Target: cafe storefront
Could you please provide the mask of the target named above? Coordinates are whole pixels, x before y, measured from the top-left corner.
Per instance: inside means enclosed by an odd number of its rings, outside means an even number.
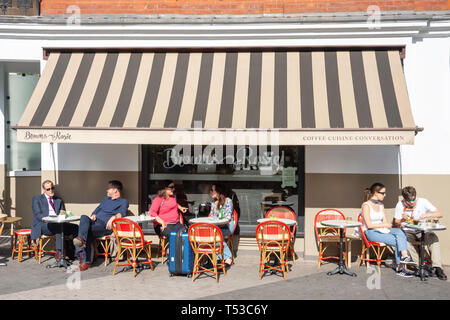
[[[368,146],[396,147],[413,143],[417,130],[412,115],[402,67],[402,47],[296,48],[263,48],[246,49],[106,49],[73,49],[45,48],[46,66],[24,113],[16,127],[18,141],[60,144],[67,150],[80,144],[125,145],[138,146],[133,157],[139,161],[138,180],[133,187],[139,193],[137,214],[147,210],[162,180],[174,180],[178,190],[194,208],[209,200],[209,185],[220,182],[233,191],[239,202],[241,236],[254,236],[257,220],[270,205],[267,201],[282,201],[296,212],[298,225],[297,237],[314,237],[306,225],[312,221],[306,209],[308,189],[305,149],[312,146],[356,148]]]

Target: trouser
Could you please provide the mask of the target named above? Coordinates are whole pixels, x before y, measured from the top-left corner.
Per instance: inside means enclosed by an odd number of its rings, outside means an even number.
[[[94,239],[98,237],[101,237],[112,234],[112,230],[106,230],[106,223],[98,219],[92,221],[87,215],[82,215],[80,221],[78,235],[80,237],[84,240],[86,244],[86,248],[76,248],[76,252],[79,256],[82,263],[84,262],[91,263],[92,249],[91,245]]]
[[[369,241],[385,243],[386,244],[395,247],[395,253],[396,265],[400,264],[401,251],[407,251],[408,248],[406,235],[404,231],[400,229],[396,228],[391,228],[389,233],[383,233],[379,232],[374,229],[370,229],[366,232],[366,236]]]
[[[65,236],[69,236],[70,235],[74,237],[76,237],[78,233],[78,226],[74,224],[68,223],[59,224],[57,223],[42,223],[41,226],[41,234],[48,236],[55,236],[56,238],[55,242],[56,251],[62,252],[62,241],[61,226],[63,227],[63,231]]]
[[[431,232],[426,232],[424,242],[425,249],[429,252],[432,262],[432,267],[438,267],[442,268],[441,259],[440,246],[439,239],[435,233]],[[422,240],[419,238],[417,238],[415,234],[411,233],[407,233],[408,249],[411,257],[416,264],[419,264],[419,260],[420,261],[418,248],[414,244],[414,243]]]
[[[161,224],[155,227],[155,231],[158,235],[159,233],[167,238],[167,240],[168,242],[170,238],[170,234],[173,232],[176,232],[183,227],[184,227],[183,225],[179,223],[174,223],[176,224],[167,224],[166,228],[162,231],[160,229]],[[160,230],[156,231],[157,227]]]

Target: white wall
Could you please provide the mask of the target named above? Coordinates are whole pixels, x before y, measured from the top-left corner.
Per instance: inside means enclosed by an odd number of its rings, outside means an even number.
[[[400,170],[398,152],[399,154],[399,146],[305,146],[305,173],[340,173],[359,174],[363,173],[372,174],[399,174]]]
[[[425,39],[421,42],[407,44],[404,66],[408,91],[410,97],[412,110],[415,122],[420,127],[424,127],[424,131],[417,135],[414,146],[401,146],[403,174],[450,174],[450,54],[450,38],[445,39]]]

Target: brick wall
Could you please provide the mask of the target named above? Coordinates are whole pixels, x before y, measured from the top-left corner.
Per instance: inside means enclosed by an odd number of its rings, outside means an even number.
[[[206,14],[216,15],[221,14],[229,15],[234,14],[281,14],[324,12],[365,12],[370,5],[378,5],[382,11],[399,11],[410,10],[419,11],[450,10],[450,0],[393,0],[389,1],[359,0],[342,0],[338,1],[322,0],[41,0],[41,15],[56,15],[74,12],[66,10],[71,4],[80,7],[80,13],[88,15],[97,14],[171,14],[201,15]]]

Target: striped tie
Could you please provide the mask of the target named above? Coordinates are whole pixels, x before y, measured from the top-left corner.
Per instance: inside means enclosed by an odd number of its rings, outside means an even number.
[[[56,214],[56,211],[53,200],[52,201],[52,197],[49,197],[49,202]]]

